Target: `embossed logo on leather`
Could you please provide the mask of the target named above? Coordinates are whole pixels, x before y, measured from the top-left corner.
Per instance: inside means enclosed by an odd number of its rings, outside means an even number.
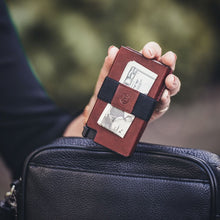
[[[115,93],[111,103],[112,105],[113,106],[119,109],[128,113],[131,113],[136,102],[139,94],[139,92],[121,84],[120,84],[117,89]]]
[[[119,99],[120,103],[125,105],[126,104],[128,103],[131,97],[128,93],[123,93],[120,97]]]

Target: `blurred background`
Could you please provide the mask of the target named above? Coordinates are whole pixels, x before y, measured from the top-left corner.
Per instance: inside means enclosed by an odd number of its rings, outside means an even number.
[[[202,149],[208,150],[215,153],[220,154],[220,75],[219,71],[220,67],[220,45],[219,41],[220,23],[220,0],[196,0],[192,1],[186,0],[150,0],[146,1],[138,0],[104,0],[21,0],[13,1],[7,0],[8,7],[31,65],[36,75],[42,83],[48,93],[57,104],[68,111],[73,112],[83,108],[91,96],[100,69],[107,53],[108,47],[112,45],[119,47],[123,45],[139,50],[149,41],[157,41],[161,46],[164,53],[170,50],[174,51],[178,57],[175,73],[181,80],[182,84],[181,92],[173,98],[171,107],[165,116],[148,126],[141,141]],[[10,179],[10,173],[0,159],[0,200],[3,196],[3,192],[7,190]]]

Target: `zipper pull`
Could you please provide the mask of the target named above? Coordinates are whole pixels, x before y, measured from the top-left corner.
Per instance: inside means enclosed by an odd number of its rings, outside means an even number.
[[[11,188],[10,191],[5,194],[5,200],[0,203],[0,218],[3,217],[5,217],[2,219],[12,220],[16,220],[17,218],[17,192],[19,189],[19,185],[21,181],[21,179],[15,181],[11,184]]]

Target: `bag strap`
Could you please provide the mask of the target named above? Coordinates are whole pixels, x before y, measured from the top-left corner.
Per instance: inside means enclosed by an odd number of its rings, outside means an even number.
[[[4,201],[0,201],[0,219],[9,220],[17,220],[17,202],[18,188],[20,184],[20,180],[15,180],[11,185],[11,189],[10,191],[6,193]]]

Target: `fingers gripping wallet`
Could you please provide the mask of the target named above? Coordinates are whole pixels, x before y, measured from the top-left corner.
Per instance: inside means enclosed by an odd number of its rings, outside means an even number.
[[[83,136],[93,139],[97,143],[106,147],[124,156],[130,156],[134,150],[155,108],[156,104],[160,99],[165,87],[165,77],[173,71],[169,67],[164,65],[157,61],[145,58],[142,54],[128,47],[121,47],[116,57],[108,75],[105,79],[99,92],[97,100],[86,124],[83,131]]]

